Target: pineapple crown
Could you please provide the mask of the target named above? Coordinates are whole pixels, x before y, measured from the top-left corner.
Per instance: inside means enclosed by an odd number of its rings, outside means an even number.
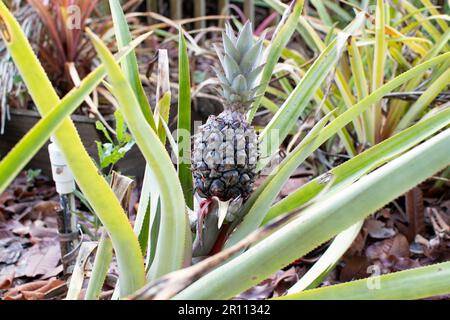
[[[263,37],[259,40],[254,39],[252,29],[252,24],[247,22],[237,36],[229,23],[225,24],[225,31],[222,35],[224,52],[222,55],[216,46],[215,48],[224,72],[214,69],[221,84],[225,109],[228,110],[244,112],[254,101],[259,85],[258,80],[264,65],[262,62],[264,54],[263,51]]]

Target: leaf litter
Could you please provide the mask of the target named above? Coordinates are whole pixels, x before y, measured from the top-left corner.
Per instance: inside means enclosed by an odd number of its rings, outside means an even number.
[[[433,181],[429,181],[410,191],[406,195],[367,218],[361,231],[352,245],[333,270],[327,275],[319,286],[331,285],[369,277],[374,266],[383,274],[419,267],[450,260],[450,193],[446,186],[436,189],[433,185]],[[60,257],[56,217],[58,198],[52,183],[48,178],[40,176],[30,183],[23,172],[0,197],[0,298],[10,300],[60,299],[65,297],[67,288]],[[233,298],[239,300],[259,300],[282,296],[310,269],[328,247],[328,242],[304,257],[300,257],[290,265],[276,273],[258,285]],[[315,175],[311,170],[299,168],[300,175],[295,174],[279,195],[280,200],[305,183]],[[113,261],[100,299],[110,299],[117,280],[117,262]],[[140,188],[133,188],[129,206],[131,218],[135,215]],[[89,230],[94,229],[96,220],[89,219],[81,221]],[[80,296],[84,297],[84,286]]]
[[[56,278],[62,273],[58,234],[57,230],[56,211],[58,207],[58,197],[52,182],[47,177],[39,176],[30,181],[27,177],[26,173],[22,173],[0,197],[0,297],[6,300],[34,300],[46,298],[51,291],[65,282]]]
[[[413,189],[395,202],[378,211],[366,220],[363,228],[352,245],[336,266],[325,278],[319,286],[327,286],[370,277],[375,270],[379,274],[386,274],[443,262],[450,260],[450,193],[449,186],[435,187],[434,182],[430,180]],[[320,257],[329,244],[324,244],[306,256],[299,259],[260,284],[235,297],[235,299],[258,300],[277,297],[286,294],[286,290],[296,282]],[[445,299],[450,298],[444,296],[433,299]],[[286,185],[295,184],[295,179]],[[281,194],[282,198],[288,194]]]

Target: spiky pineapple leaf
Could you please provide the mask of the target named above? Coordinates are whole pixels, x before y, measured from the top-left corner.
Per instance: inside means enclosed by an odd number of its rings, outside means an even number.
[[[301,158],[305,157],[304,151],[309,151],[308,156],[345,126],[374,104],[382,99],[385,95],[401,85],[432,67],[446,60],[450,57],[450,53],[447,53],[425,62],[398,76],[377,90],[357,104],[336,118],[320,132],[316,139],[309,141],[303,141],[292,154],[287,157],[276,169],[277,175],[272,175],[259,189],[250,199],[241,211],[241,216],[246,218],[239,225],[230,237],[227,246],[232,245],[242,240],[247,235],[258,228],[267,213],[269,206],[281,190],[284,183],[288,180],[290,176],[301,163],[297,163],[297,157]],[[304,144],[309,142],[313,145]],[[278,173],[283,171],[283,175]],[[297,167],[293,167],[295,163]]]
[[[346,188],[323,197],[322,199],[304,210],[300,216],[279,229],[249,249],[244,253],[207,274],[177,295],[174,299],[228,299],[259,283],[284,266],[303,256],[335,235],[360,221],[413,187],[450,164],[450,154],[446,149],[450,141],[450,128],[441,133]],[[404,290],[396,290],[395,295],[401,297]]]
[[[165,274],[178,269],[182,267],[185,259],[185,246],[187,227],[186,206],[182,189],[178,179],[177,173],[168,154],[156,133],[145,120],[140,110],[138,100],[122,71],[103,42],[93,32],[87,31],[100,58],[104,64],[111,82],[111,86],[128,126],[145,158],[154,180],[155,186],[159,190],[161,202],[161,220],[158,244],[155,255],[155,260],[151,272],[151,279],[155,279]]]
[[[228,23],[226,23],[225,26],[225,31],[227,35],[232,42],[235,47],[236,47],[236,45],[237,39],[235,34],[230,24]]]
[[[239,52],[246,52],[250,49],[253,42],[253,38],[252,23],[248,21],[243,27],[239,34],[236,44],[236,46]]]
[[[79,186],[110,235],[117,255],[120,276],[122,284],[121,289],[121,294],[126,295],[138,289],[144,284],[145,278],[143,264],[143,258],[139,248],[139,244],[135,236],[125,213],[115,195],[104,178],[98,174],[98,170],[83,145],[73,123],[69,118],[65,118],[58,129],[53,135],[63,153],[74,175]],[[0,1],[0,18],[2,26],[2,35],[6,45],[39,112],[44,116],[60,103],[60,100],[31,46],[17,21],[3,2]]]
[[[233,80],[232,87],[234,91],[235,92],[239,94],[246,92],[248,89],[246,78],[241,74],[240,74]]]
[[[183,191],[187,206],[193,209],[193,184],[191,168],[191,102],[191,88],[190,73],[189,58],[184,37],[181,31],[179,33],[179,87],[178,110],[178,164],[178,174]]]
[[[239,66],[242,74],[246,75],[251,72],[259,61],[261,61],[261,55],[263,47],[263,41],[259,39],[244,56]]]
[[[238,62],[241,60],[241,56],[239,52],[232,41],[231,41],[229,37],[226,33],[222,33],[222,36],[225,53],[226,51],[234,60]]]
[[[250,123],[252,122],[254,117],[260,106],[261,100],[265,93],[271,78],[272,78],[274,69],[280,58],[283,51],[294,32],[299,18],[303,9],[304,0],[297,0],[292,2],[292,6],[287,8],[284,14],[285,16],[289,16],[280,27],[278,26],[276,34],[271,41],[266,53],[267,61],[265,61],[265,66],[262,73],[260,84],[264,85],[258,91],[256,95],[258,97],[253,104],[250,111],[248,113],[248,119]]]
[[[225,74],[229,82],[232,82],[236,76],[240,74],[240,70],[239,66],[235,60],[227,53],[225,51],[223,60],[224,70]]]
[[[156,125],[152,114],[150,105],[145,93],[140,77],[137,59],[135,52],[131,52],[127,57],[125,61],[121,64],[122,68],[138,99],[140,108],[150,126],[156,131]],[[115,0],[110,0],[109,3],[112,15],[113,23],[118,46],[119,50],[120,49],[128,45],[132,41],[132,37],[130,31],[125,15],[119,2]]]
[[[419,143],[423,141],[444,128],[450,124],[450,109],[447,109],[427,119],[422,121],[373,147],[335,168],[323,175],[311,181],[289,195],[271,207],[266,216],[262,224],[266,224],[280,216],[288,213],[299,208],[317,196],[326,186],[321,182],[325,176],[334,177],[334,182],[333,186],[330,190],[341,188],[348,186],[369,172],[383,165],[390,160],[397,157]]]
[[[277,299],[284,300],[339,300],[343,299],[348,300],[417,300],[450,294],[450,283],[448,279],[450,276],[450,262],[439,264],[417,268],[385,275],[374,275],[373,277],[312,290],[308,290],[300,293],[285,296]]]

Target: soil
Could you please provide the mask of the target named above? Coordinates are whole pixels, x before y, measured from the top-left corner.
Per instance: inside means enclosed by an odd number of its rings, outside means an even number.
[[[369,277],[374,270],[383,274],[444,262],[450,260],[450,190],[445,183],[440,185],[434,180],[429,180],[373,215],[366,220],[362,231],[336,267],[323,281],[322,286],[330,285]],[[61,261],[57,222],[57,215],[59,200],[52,181],[47,177],[29,171],[22,173],[0,197],[0,299],[11,300],[63,299],[67,291],[67,278],[64,274]],[[239,295],[235,299],[265,299],[282,295],[318,260],[329,244],[325,244],[306,256],[302,257],[257,286]],[[87,232],[83,239],[88,241],[96,240],[100,233],[97,222],[79,200],[78,203],[80,223]],[[279,197],[285,196],[308,181],[309,170],[301,168],[286,185]],[[116,268],[114,262],[104,288],[103,299],[110,299],[117,276]],[[135,188],[132,194],[129,209],[132,218],[138,205],[139,188]],[[449,297],[436,297],[444,300]]]

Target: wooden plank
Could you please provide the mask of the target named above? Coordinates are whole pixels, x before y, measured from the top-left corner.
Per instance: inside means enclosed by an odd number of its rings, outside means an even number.
[[[146,5],[147,11],[156,13],[160,13],[158,11],[158,0],[146,0]],[[154,21],[151,17],[147,17],[147,20],[149,24],[154,23]]]
[[[180,0],[172,0],[170,1],[171,19],[174,20],[180,20],[182,17],[182,3],[184,3]]]
[[[254,22],[255,16],[255,5],[253,0],[244,0],[244,13],[247,18],[252,22]],[[254,25],[253,26],[254,28]]]
[[[204,0],[194,0],[194,16],[197,18],[206,16],[206,1]],[[198,29],[202,29],[206,27],[206,22],[205,20],[195,21],[195,28]]]
[[[219,14],[221,14],[228,15],[229,13],[229,8],[228,8],[230,1],[228,0],[219,0]]]
[[[219,5],[218,7],[219,11],[218,13],[222,15],[229,15],[229,7],[230,1],[228,0],[219,0]],[[225,20],[220,20],[219,25],[219,27],[223,28]]]
[[[41,119],[40,115],[36,111],[26,110],[11,110],[11,121],[8,121],[4,136],[0,136],[0,161],[37,122]],[[104,137],[95,127],[96,120],[80,115],[72,115],[71,117],[80,135],[84,145],[90,156],[98,162],[98,155],[96,141],[104,141]],[[136,145],[127,154],[125,158],[119,161],[115,169],[126,175],[135,177],[142,178],[145,167],[145,160]],[[48,176],[52,174],[48,151],[48,142],[33,158],[27,166],[27,168],[36,169],[41,169],[44,174]],[[105,116],[105,118],[111,126],[114,126],[114,116]]]

